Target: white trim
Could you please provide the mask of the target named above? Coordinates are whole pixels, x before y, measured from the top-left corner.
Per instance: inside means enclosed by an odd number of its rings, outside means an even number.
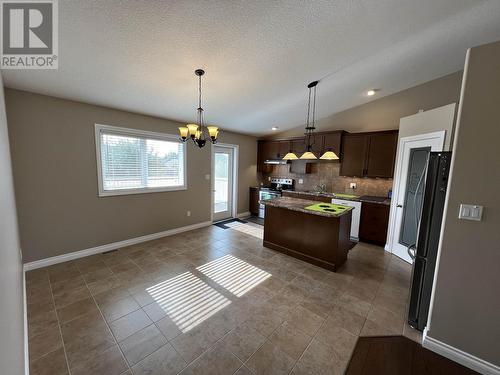
[[[96,155],[97,169],[98,191],[98,196],[102,197],[150,193],[173,191],[187,190],[187,148],[185,143],[180,141],[179,137],[173,134],[154,132],[144,130],[128,128],[99,124],[95,123],[95,137]],[[102,130],[112,133],[123,135],[130,135],[150,139],[156,139],[170,141],[175,141],[182,144],[183,150],[183,181],[184,181],[183,185],[168,187],[162,187],[148,188],[148,187],[129,189],[109,190],[104,190],[103,186],[100,135]]]
[[[422,346],[432,351],[458,363],[482,374],[495,375],[500,375],[500,367],[479,358],[454,347],[431,337],[427,336],[427,327],[423,334],[423,339]]]
[[[251,213],[248,211],[246,212],[239,213],[235,216],[238,218],[249,217],[251,216]]]
[[[443,148],[446,134],[446,130],[439,131],[400,138],[397,149],[397,153],[395,173],[393,181],[393,189],[391,202],[389,223],[387,236],[386,240],[386,244],[384,248],[387,252],[393,253],[393,238],[395,229],[397,209],[396,207],[398,203],[397,198],[399,195],[399,189],[400,181],[404,166],[402,160],[406,143],[410,142],[419,141],[430,139],[440,139],[442,143],[441,149]]]
[[[217,143],[215,144],[211,144],[211,207],[210,209],[211,221],[214,222],[214,215],[213,211],[214,207],[214,203],[213,199],[214,195],[214,157],[215,147],[222,147],[231,148],[233,152],[233,159],[232,166],[233,164],[232,193],[232,208],[231,217],[235,218],[239,217],[237,213],[238,199],[238,172],[239,150],[239,145],[235,144],[221,143]],[[227,218],[222,220],[227,220],[231,218]]]
[[[140,243],[188,231],[212,225],[211,220],[199,223],[150,234],[138,237],[116,242],[65,254],[35,261],[24,264],[24,270],[27,271],[52,265],[100,253]]]
[[[25,270],[23,270],[23,307],[24,329],[24,357],[25,375],[29,375],[30,371],[29,364],[29,346],[28,329],[27,306],[26,280]]]

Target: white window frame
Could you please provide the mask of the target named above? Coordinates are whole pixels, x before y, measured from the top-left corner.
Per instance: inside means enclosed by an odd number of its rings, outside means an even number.
[[[187,157],[186,153],[187,149],[186,144],[181,142],[177,135],[127,128],[105,125],[95,123],[95,130],[96,154],[97,166],[98,188],[98,193],[99,197],[151,193],[173,191],[187,190]],[[136,136],[145,137],[149,139],[155,139],[169,141],[174,141],[182,144],[183,150],[183,178],[184,184],[180,186],[169,187],[137,188],[128,189],[106,190],[103,187],[102,165],[101,152],[101,131],[109,131],[119,135],[130,136]]]

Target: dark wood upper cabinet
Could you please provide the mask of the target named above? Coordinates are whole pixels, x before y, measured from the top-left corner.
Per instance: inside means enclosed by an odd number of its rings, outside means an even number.
[[[398,135],[398,131],[385,131],[381,132],[359,133],[354,133],[344,134],[342,141],[342,158],[340,172],[340,176],[365,177],[369,177],[392,178],[394,168]]]
[[[299,139],[294,139],[290,141],[292,150],[299,158],[305,151],[305,147],[306,149],[305,143],[303,138]]]
[[[366,176],[371,177],[383,177],[388,178],[393,176],[397,144],[398,134],[397,132],[380,132],[380,133],[369,135],[368,154],[366,166]]]
[[[363,177],[365,170],[365,162],[368,145],[368,137],[362,134],[347,134],[343,136],[342,143],[342,158],[340,169],[340,176],[348,176]]]
[[[333,151],[340,158],[341,154],[340,152],[342,132],[338,132],[326,133],[322,136],[323,139],[321,153],[322,154],[327,151]]]
[[[291,148],[290,141],[283,141],[279,142],[279,154],[278,158],[281,159],[288,153]]]

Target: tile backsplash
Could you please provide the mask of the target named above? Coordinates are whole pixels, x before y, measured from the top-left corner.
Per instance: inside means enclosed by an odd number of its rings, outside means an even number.
[[[340,163],[336,162],[319,162],[311,164],[311,173],[307,174],[294,174],[289,171],[291,165],[274,165],[271,173],[263,173],[259,174],[259,180],[265,185],[269,184],[268,177],[289,178],[295,179],[295,190],[302,191],[312,191],[317,190],[316,186],[324,184],[327,192],[356,194],[357,195],[387,196],[388,192],[392,187],[393,179],[364,178],[344,177],[339,175]],[[357,188],[354,190],[349,187],[351,182],[357,183]],[[299,179],[303,179],[303,184],[299,184]]]

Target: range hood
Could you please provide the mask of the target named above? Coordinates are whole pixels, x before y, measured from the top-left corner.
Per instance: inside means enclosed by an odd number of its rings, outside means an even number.
[[[289,164],[287,163],[289,162],[288,160],[278,159],[268,159],[264,161],[264,164],[279,165]]]

